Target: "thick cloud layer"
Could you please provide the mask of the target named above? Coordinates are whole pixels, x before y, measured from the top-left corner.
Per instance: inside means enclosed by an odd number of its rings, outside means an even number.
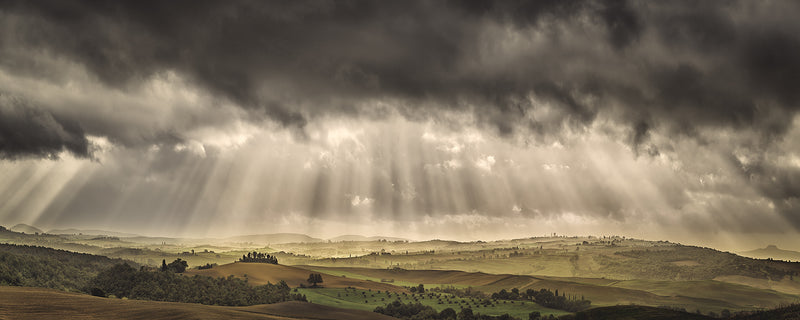
[[[28,73],[43,72],[24,52],[44,52],[82,64],[106,84],[124,89],[164,70],[175,71],[246,108],[255,108],[287,126],[303,127],[309,119],[329,114],[370,112],[363,99],[403,99],[410,117],[431,108],[468,111],[506,135],[522,127],[544,134],[565,124],[583,126],[595,119],[597,113],[616,107],[615,115],[632,128],[664,126],[679,133],[692,134],[698,126],[755,127],[768,138],[783,133],[796,110],[800,94],[794,87],[800,73],[800,28],[794,18],[798,8],[795,2],[768,2],[757,5],[747,2],[682,3],[607,1],[476,1],[379,3],[368,1],[337,2],[295,1],[221,3],[214,1],[134,1],[105,3],[93,1],[4,2],[3,50],[5,67]],[[533,115],[543,101],[554,104],[558,114],[553,118],[540,119]]]
[[[89,143],[83,131],[77,123],[59,118],[47,111],[38,109],[27,104],[21,99],[0,94],[0,158],[7,159],[15,159],[23,157],[30,157],[58,159],[60,153],[66,150],[79,157],[89,157]]]
[[[287,132],[310,149],[320,146],[320,131],[333,121],[434,124],[461,134],[474,129],[529,152],[541,147],[564,147],[576,155],[596,147],[583,145],[598,133],[629,148],[631,159],[671,162],[679,176],[656,183],[670,210],[725,212],[733,201],[703,199],[705,193],[751,199],[749,210],[775,213],[800,228],[800,186],[796,159],[797,112],[800,107],[800,38],[799,3],[792,1],[694,1],[556,1],[236,1],[0,1],[0,90],[20,99],[3,101],[0,153],[7,159],[38,157],[49,158],[65,150],[80,157],[93,157],[89,139],[139,151],[152,149],[190,151],[196,156],[214,158],[265,132]],[[421,183],[435,175],[429,171],[413,180],[404,195],[396,178],[376,183],[370,195],[353,195],[339,205],[368,205],[397,215],[406,211],[398,203],[413,202],[409,207],[426,213],[497,210],[481,189],[483,169],[503,163],[486,149],[463,159],[428,159],[430,151],[393,154],[417,167],[408,170],[461,169],[464,178],[448,177],[472,195],[464,205],[431,199],[436,191]],[[580,206],[560,201],[529,200],[518,212],[537,207],[546,214],[597,211],[596,215],[623,221],[636,211],[622,189],[608,190],[565,178],[572,183],[562,191],[588,197]],[[331,176],[320,174],[312,203],[325,203]],[[184,162],[166,156],[151,169],[168,171]],[[377,176],[398,174],[390,161],[375,170]],[[384,153],[372,157],[339,159],[345,162],[380,161]],[[522,194],[532,181],[518,181],[509,188]],[[308,214],[332,211],[333,206],[310,206]],[[597,145],[599,155],[616,148]],[[441,148],[463,152],[459,143]],[[709,175],[725,182],[707,183]]]

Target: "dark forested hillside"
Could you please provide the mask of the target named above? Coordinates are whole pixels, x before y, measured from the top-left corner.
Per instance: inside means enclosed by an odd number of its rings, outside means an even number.
[[[124,261],[120,259],[113,259],[102,256],[92,255],[34,246],[6,244],[0,244],[0,285],[9,285],[51,288],[68,291],[83,291],[88,284],[100,271]],[[139,266],[131,262],[127,262],[134,265]]]
[[[265,304],[293,300],[306,300],[301,296],[290,294],[290,289],[286,283],[282,281],[276,284],[269,284],[257,286],[251,286],[245,281],[232,276],[225,278],[213,278],[205,276],[186,276],[168,271],[137,270],[125,264],[118,264],[101,272],[91,282],[91,294],[100,296],[113,295],[118,298],[178,302],[197,303],[213,305],[240,306],[259,304]]]

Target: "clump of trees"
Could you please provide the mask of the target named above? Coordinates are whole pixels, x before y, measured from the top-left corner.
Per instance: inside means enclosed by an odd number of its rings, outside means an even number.
[[[218,265],[215,263],[213,264],[209,263],[204,264],[206,265],[201,265],[196,268],[200,270],[210,269]]]
[[[413,293],[424,293],[425,291],[424,285],[423,284],[419,284],[419,285],[415,287],[411,287],[409,290]]]
[[[263,263],[278,264],[278,261],[276,257],[271,255],[254,251],[253,253],[248,252],[247,254],[242,256],[239,260],[239,262],[254,262]]]
[[[162,265],[160,269],[160,270],[164,272],[183,273],[188,267],[188,262],[183,260],[179,258],[168,264],[166,263],[165,259],[162,259]]]
[[[322,283],[323,281],[321,274],[317,273],[311,273],[306,281],[312,285],[312,287],[317,287],[318,282],[319,283]]]
[[[531,299],[543,306],[555,309],[558,309],[573,312],[581,311],[591,307],[591,301],[583,298],[582,296],[579,300],[576,295],[567,297],[563,292],[559,297],[557,289],[554,294],[553,292],[547,289],[541,289],[538,291],[531,289],[529,289],[524,293],[523,298]]]
[[[547,289],[541,289],[537,291],[533,289],[529,289],[524,292],[520,292],[518,288],[514,288],[509,291],[503,289],[491,295],[491,299],[498,300],[530,300],[534,301],[538,304],[546,307],[573,312],[581,311],[587,309],[591,306],[591,301],[585,299],[581,296],[579,300],[577,296],[568,296],[563,292],[560,296],[557,289],[554,293]]]
[[[373,311],[377,313],[383,314],[394,317],[404,319],[418,319],[422,320],[427,319],[439,319],[439,314],[436,310],[429,306],[426,306],[420,303],[411,303],[405,304],[396,300],[388,304],[384,307],[376,307]]]
[[[382,314],[406,320],[510,320],[517,319],[507,314],[496,316],[478,314],[474,314],[471,308],[464,308],[458,314],[453,308],[447,308],[438,313],[434,308],[418,303],[409,303],[405,304],[396,300],[383,307],[377,307],[372,311]]]
[[[288,285],[284,282],[255,286],[248,285],[247,281],[230,276],[226,278],[215,278],[197,275],[190,277],[171,272],[156,272],[148,271],[143,268],[138,270],[126,264],[117,264],[99,273],[91,282],[89,292],[94,295],[146,300],[192,303],[198,303],[211,305],[240,306],[273,303],[291,300],[303,300],[302,295],[291,294]]]
[[[485,299],[489,297],[484,293],[471,287],[463,288],[457,288],[453,286],[441,286],[439,287],[435,287],[429,290],[436,292],[439,292],[451,294],[458,297],[467,298]]]

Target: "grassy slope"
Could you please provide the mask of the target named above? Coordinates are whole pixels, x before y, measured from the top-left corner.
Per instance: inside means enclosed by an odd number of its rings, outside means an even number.
[[[794,295],[800,295],[800,277],[785,278],[779,281],[777,281],[766,279],[760,279],[742,276],[721,276],[714,279],[715,280],[735,284],[739,284],[757,288],[773,290]]]
[[[706,298],[711,297],[741,306],[757,308],[767,306],[774,306],[780,304],[786,304],[794,302],[798,300],[797,296],[774,291],[755,288],[749,286],[734,284],[711,280],[693,281],[663,281],[641,280],[629,280],[615,283],[611,286],[638,290],[642,290],[664,296],[681,296],[699,298]]]
[[[301,302],[290,302],[268,305],[260,305],[245,307],[226,307],[179,303],[111,299],[38,288],[0,286],[0,318],[19,319],[147,319],[224,319],[228,320],[245,319],[319,319],[388,320],[393,318],[369,312],[342,309]]]
[[[237,263],[239,262],[202,270],[190,270],[185,273],[188,275],[202,275],[214,277],[225,277],[232,275],[242,278],[246,278],[249,282],[256,285],[265,284],[268,282],[277,283],[282,280],[286,282],[290,287],[295,287],[301,284],[308,285],[307,281],[310,271],[308,270],[289,266],[268,264],[264,263]],[[351,287],[376,290],[399,292],[408,292],[404,289],[393,285],[383,283],[351,278],[340,277],[323,273],[324,287],[338,288]]]
[[[420,303],[434,308],[439,312],[447,308],[452,308],[458,312],[462,306],[469,307],[476,313],[495,315],[509,314],[522,319],[527,319],[529,312],[538,311],[544,315],[552,314],[557,316],[570,313],[559,310],[547,308],[531,302],[522,303],[518,301],[502,303],[498,303],[493,306],[480,306],[470,299],[462,299],[445,294],[441,296],[451,298],[442,300],[442,304],[438,304],[438,299],[419,295],[394,295],[383,292],[359,290],[335,289],[299,289],[298,291],[306,295],[309,301],[319,304],[344,308],[370,311],[379,306],[383,306],[398,299],[404,303]]]

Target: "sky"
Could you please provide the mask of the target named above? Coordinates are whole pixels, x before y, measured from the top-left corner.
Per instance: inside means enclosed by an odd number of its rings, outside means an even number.
[[[9,1],[0,1],[0,224],[28,223],[41,228],[97,228],[151,235],[204,237],[294,231],[324,238],[347,234],[396,236],[414,239],[492,240],[547,235],[621,235],[738,250],[771,244],[797,250],[800,225],[800,26],[800,3],[793,1]]]

